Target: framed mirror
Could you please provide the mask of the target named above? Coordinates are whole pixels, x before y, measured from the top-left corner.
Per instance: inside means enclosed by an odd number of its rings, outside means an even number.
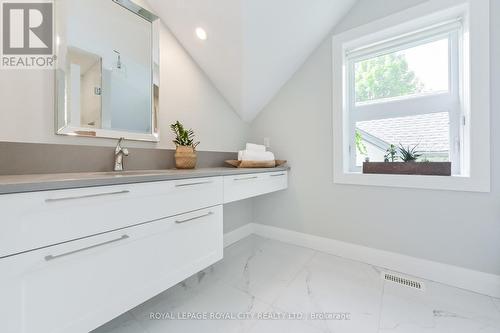
[[[62,135],[113,138],[159,142],[158,118],[159,104],[159,19],[153,14],[129,0],[57,0],[55,4],[55,15],[57,58],[56,77],[56,133]]]

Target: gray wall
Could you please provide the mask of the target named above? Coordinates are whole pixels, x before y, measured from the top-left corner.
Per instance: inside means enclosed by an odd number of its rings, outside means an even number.
[[[500,109],[500,62],[500,20],[494,13],[500,13],[500,1],[492,0],[491,5],[491,71],[492,107],[491,111],[492,141],[492,193],[474,193],[343,185],[333,184],[332,127],[332,76],[331,37],[327,38],[323,43],[253,123],[251,135],[254,141],[261,142],[264,137],[271,138],[272,149],[281,158],[287,159],[292,167],[289,190],[255,199],[254,210],[255,222],[266,224],[394,252],[500,275],[500,179],[494,171],[500,169]],[[419,2],[406,0],[362,0],[338,27],[337,31],[344,30]]]
[[[238,201],[224,205],[224,233],[232,231],[249,223],[253,223],[254,219],[254,199],[247,199],[245,200]]]

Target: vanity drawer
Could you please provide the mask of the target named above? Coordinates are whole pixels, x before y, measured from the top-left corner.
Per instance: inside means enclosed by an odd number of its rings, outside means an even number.
[[[191,179],[110,186],[4,195],[0,195],[0,209],[1,213],[0,226],[0,257],[14,254],[129,226],[221,204],[223,199],[222,177],[210,177]]]
[[[88,332],[167,289],[221,259],[223,255],[222,205],[186,214],[38,250],[16,256],[0,259],[0,332],[33,333],[45,333]]]
[[[261,173],[231,176],[224,176],[224,203],[228,203],[277,191],[286,189],[288,186],[288,171],[281,171],[277,172]]]

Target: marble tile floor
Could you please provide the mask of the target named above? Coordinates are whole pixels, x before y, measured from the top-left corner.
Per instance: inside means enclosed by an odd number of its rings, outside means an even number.
[[[225,249],[225,256],[222,261],[195,275],[97,329],[92,333],[241,333],[245,332],[254,333],[310,333],[322,332],[331,333],[472,333],[476,332],[500,333],[500,300],[441,284],[420,279],[425,285],[425,290],[416,290],[383,280],[380,268],[292,245],[255,236],[251,236]],[[202,319],[188,319],[189,316],[205,317],[216,316],[210,320]]]

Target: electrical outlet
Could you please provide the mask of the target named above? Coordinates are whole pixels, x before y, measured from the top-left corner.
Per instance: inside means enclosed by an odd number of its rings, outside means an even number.
[[[266,137],[264,139],[264,146],[268,148],[270,147],[270,138]]]

